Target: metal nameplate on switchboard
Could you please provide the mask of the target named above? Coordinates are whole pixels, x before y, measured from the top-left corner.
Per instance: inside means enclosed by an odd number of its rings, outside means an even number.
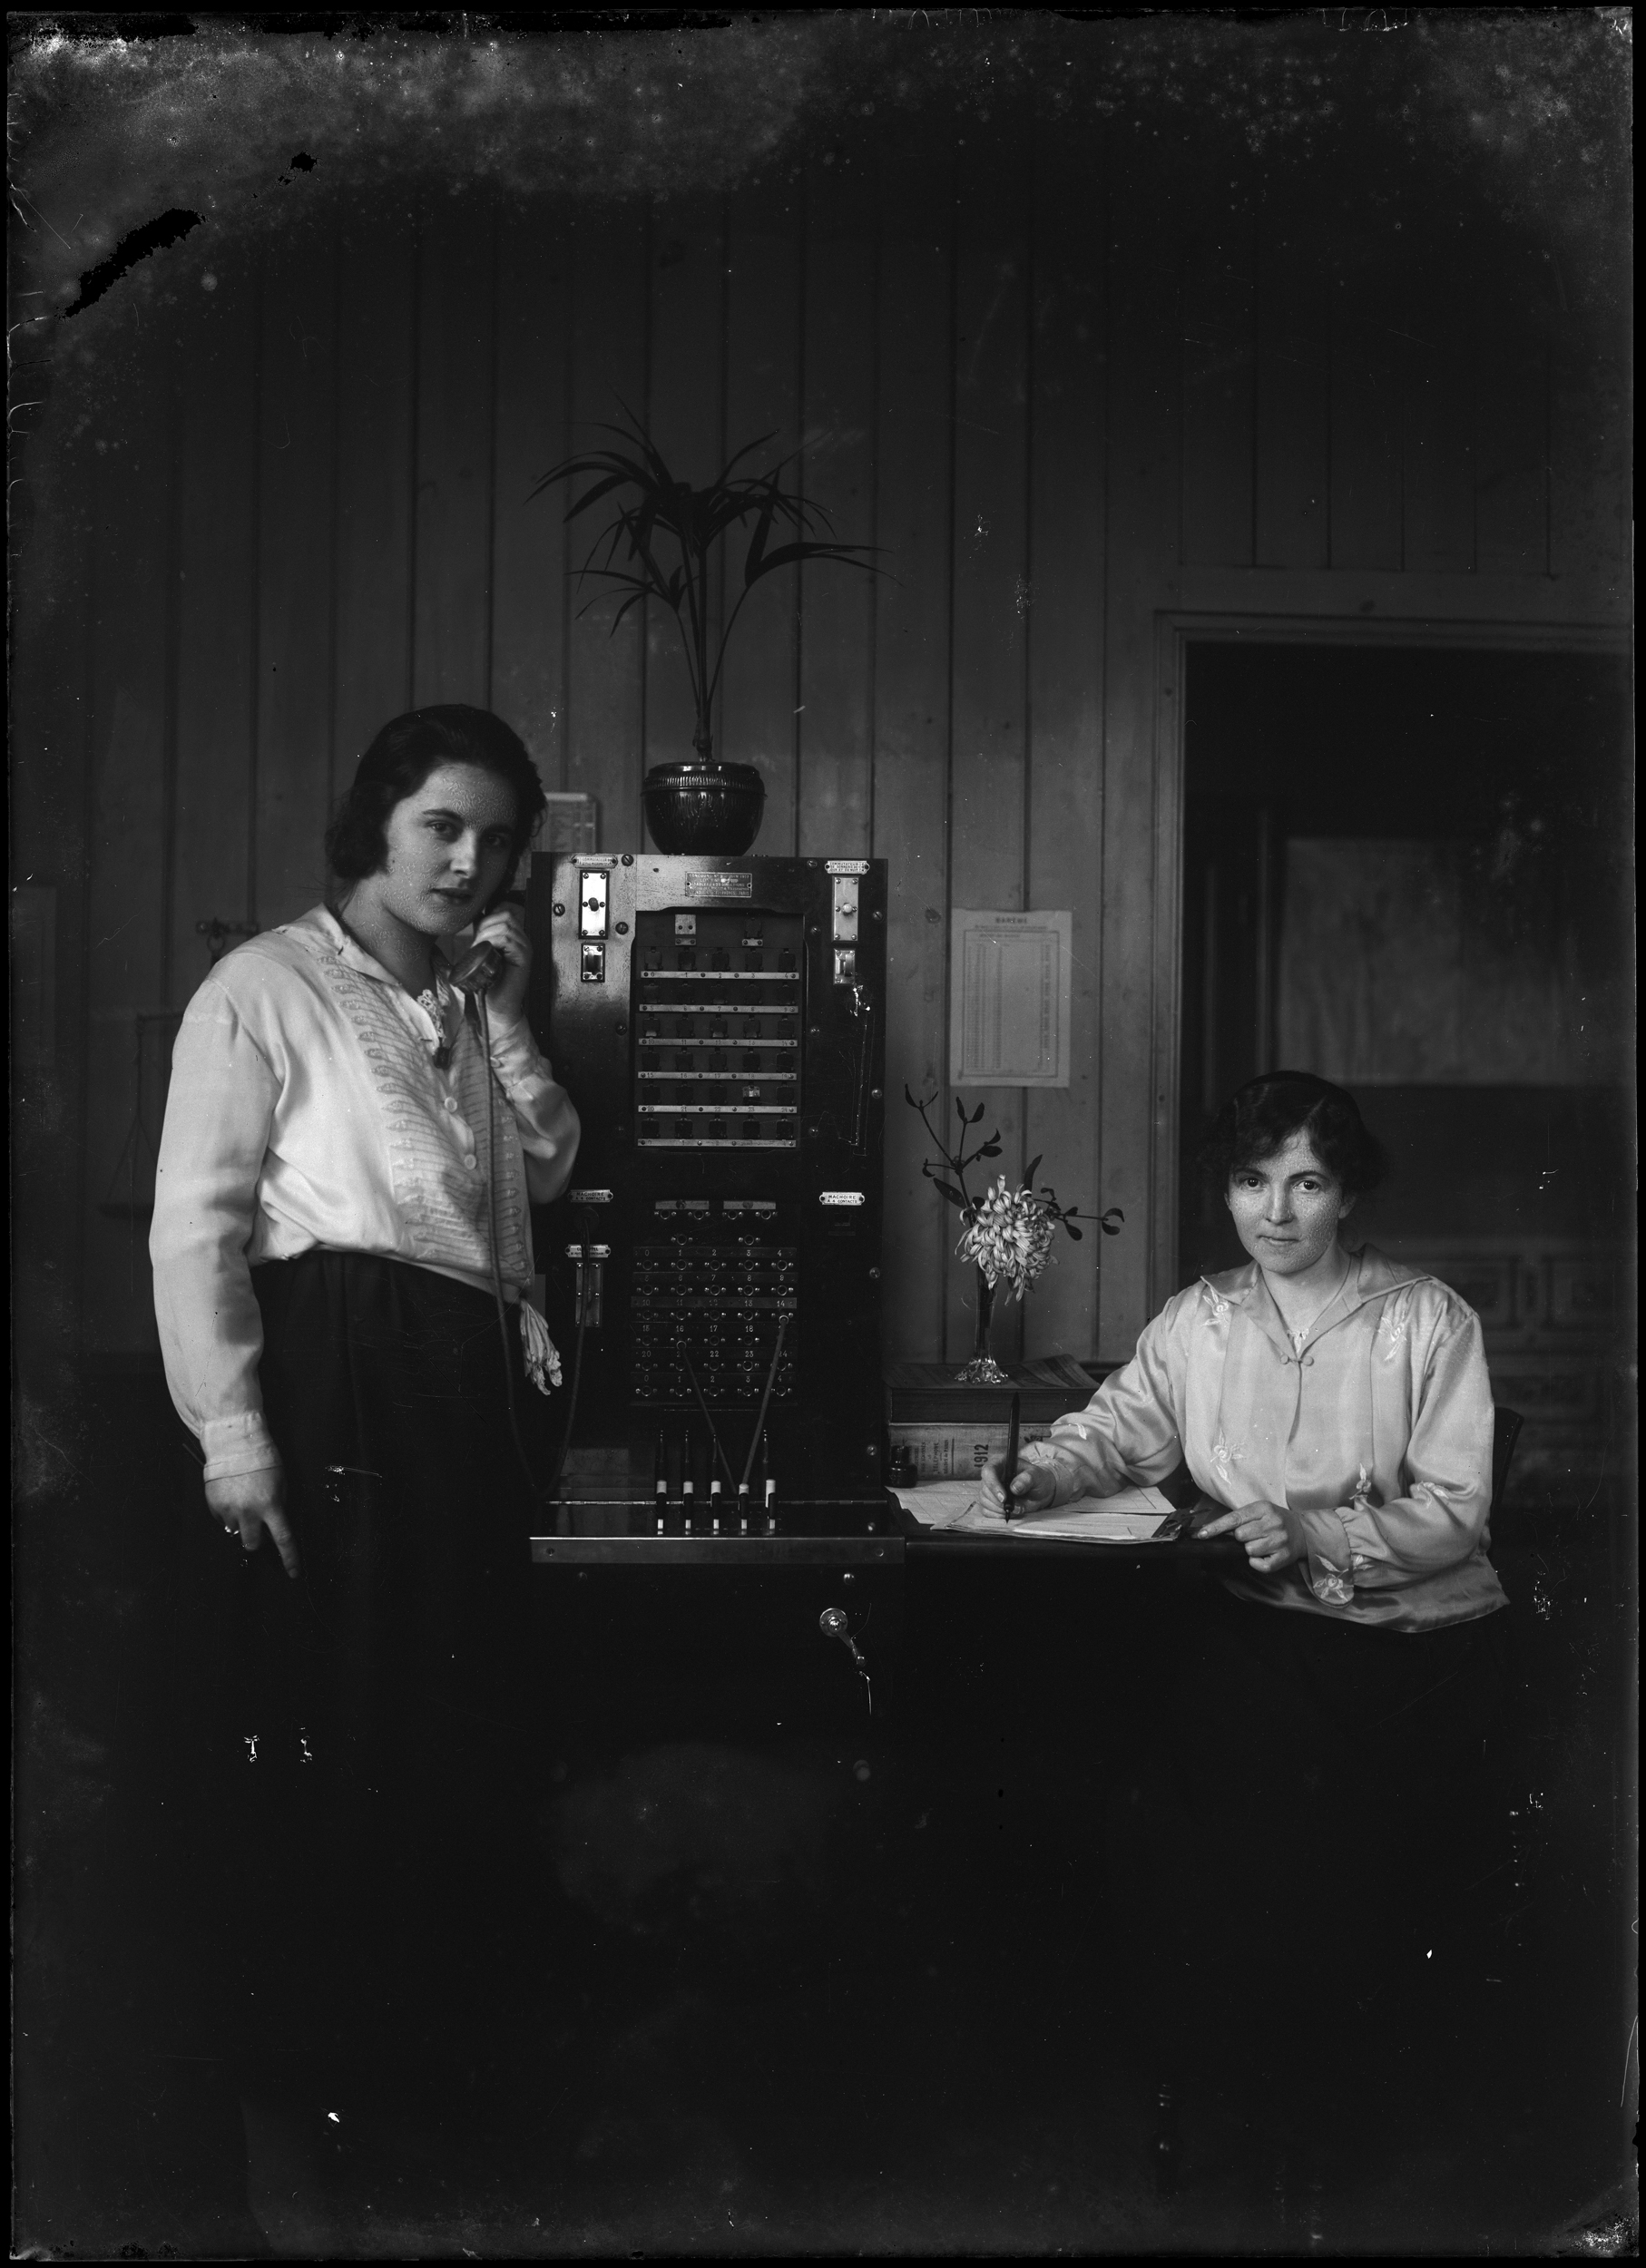
[[[870,862],[867,860],[831,859],[826,862],[826,871],[830,876],[844,875],[863,876],[870,873]]]
[[[753,875],[750,872],[723,872],[697,870],[685,875],[685,894],[691,897],[720,899],[750,899],[753,894]]]

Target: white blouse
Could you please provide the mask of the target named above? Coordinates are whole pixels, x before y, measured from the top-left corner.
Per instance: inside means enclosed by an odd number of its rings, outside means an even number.
[[[499,1276],[514,1300],[534,1273],[528,1202],[547,1203],[566,1186],[577,1151],[580,1121],[523,1021],[491,1031],[491,1066],[499,1090],[489,1162],[485,1156],[488,1076],[477,1034],[443,980],[433,1004],[413,1000],[322,906],[226,955],[188,1004],[174,1048],[150,1246],[162,1353],[173,1401],[203,1448],[207,1481],[279,1464],[263,1417],[258,1374],[263,1333],[250,1269],[318,1248],[377,1255],[421,1266],[491,1292],[487,1213],[494,1188]]]
[[[1494,1413],[1480,1324],[1473,1310],[1441,1281],[1398,1266],[1369,1246],[1355,1254],[1342,1289],[1295,1345],[1256,1264],[1203,1278],[1178,1294],[1141,1334],[1133,1360],[1104,1381],[1085,1410],[1056,1420],[1048,1441],[1029,1446],[1024,1458],[1053,1469],[1055,1503],[1166,1479],[1181,1457],[1204,1496],[1229,1510],[1263,1500],[1298,1513],[1308,1557],[1270,1577],[1232,1576],[1227,1587],[1265,1603],[1409,1633],[1480,1618],[1506,1603],[1488,1555]]]

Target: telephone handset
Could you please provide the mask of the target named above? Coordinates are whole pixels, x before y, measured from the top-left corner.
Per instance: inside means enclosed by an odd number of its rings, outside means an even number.
[[[475,995],[485,994],[496,981],[505,964],[505,957],[496,946],[489,943],[480,943],[470,947],[446,973],[447,980],[454,987]],[[504,904],[524,904],[524,895],[520,892],[509,891],[499,894],[484,911],[488,914]]]
[[[475,994],[485,994],[495,981],[504,964],[504,956],[495,946],[487,942],[473,946],[445,972],[448,982],[456,989]]]

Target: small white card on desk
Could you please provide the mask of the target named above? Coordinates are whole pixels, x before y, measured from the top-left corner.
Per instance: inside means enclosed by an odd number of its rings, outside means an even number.
[[[1100,1500],[1086,1499],[1052,1511],[1009,1520],[985,1501],[975,1480],[928,1481],[916,1488],[895,1490],[900,1504],[919,1522],[929,1530],[1090,1542],[1132,1542],[1150,1540],[1172,1514],[1169,1501],[1154,1488],[1128,1489]]]

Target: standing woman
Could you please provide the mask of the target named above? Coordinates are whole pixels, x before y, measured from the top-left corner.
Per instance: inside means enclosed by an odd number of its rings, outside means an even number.
[[[160,1331],[172,1400],[202,1452],[205,1507],[240,1565],[240,1608],[226,1607],[227,1743],[240,1784],[223,1829],[220,1916],[243,1970],[233,2001],[243,2049],[310,2057],[337,2044],[437,2037],[507,1912],[511,1813],[523,1813],[524,1651],[536,1393],[558,1376],[554,1352],[525,1295],[534,1269],[528,1206],[558,1196],[576,1158],[579,1119],[524,1020],[531,950],[518,910],[501,902],[545,806],[537,775],[517,735],[489,712],[454,704],[395,718],[373,739],[327,835],[328,901],[226,956],[190,1002],[175,1045],[151,1242]],[[451,955],[471,941],[502,956],[484,1009],[450,982]]]

